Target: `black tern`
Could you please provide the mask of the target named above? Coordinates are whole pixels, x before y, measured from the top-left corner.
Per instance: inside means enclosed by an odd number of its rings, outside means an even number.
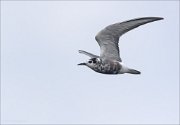
[[[133,29],[145,24],[164,19],[160,17],[144,17],[142,18],[138,18],[122,22],[113,24],[106,27],[98,33],[95,37],[95,38],[98,43],[100,47],[100,56],[98,56],[82,50],[79,50],[79,53],[85,54],[91,58],[86,62],[78,64],[79,65],[84,65],[99,73],[108,74],[121,74],[125,73],[136,74],[140,74],[141,72],[134,69],[129,68],[123,64],[121,58],[120,59],[119,47],[118,45],[120,36],[121,36],[125,33]]]

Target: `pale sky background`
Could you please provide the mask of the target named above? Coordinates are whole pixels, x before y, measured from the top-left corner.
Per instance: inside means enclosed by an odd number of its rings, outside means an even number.
[[[1,1],[1,119],[3,124],[37,124],[39,123],[44,124],[87,123],[91,124],[95,123],[124,124],[179,124],[179,1],[155,1],[151,2],[135,1],[73,1],[13,1]],[[121,57],[124,63],[128,66],[141,71],[142,75],[121,74],[123,75],[106,75],[97,73],[86,67],[77,66],[78,63],[85,61],[90,58],[78,53],[79,48],[99,55],[99,47],[94,38],[96,34],[107,25],[139,17],[147,17],[154,16],[165,18],[163,20],[147,24],[125,34],[120,40],[120,45]]]

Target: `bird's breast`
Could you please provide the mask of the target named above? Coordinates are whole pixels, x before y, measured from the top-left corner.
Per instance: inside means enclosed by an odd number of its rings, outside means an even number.
[[[107,63],[103,63],[99,65],[92,70],[96,70],[94,71],[105,74],[118,74],[120,69],[121,69],[121,64],[120,66],[119,62],[105,62]]]

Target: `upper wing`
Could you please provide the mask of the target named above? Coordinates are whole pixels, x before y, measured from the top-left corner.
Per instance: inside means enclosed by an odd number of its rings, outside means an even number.
[[[164,18],[156,17],[147,17],[143,18],[139,18],[123,22],[110,25],[105,28],[98,33],[95,38],[98,43],[100,47],[101,52],[100,53],[100,57],[102,58],[116,60],[121,62],[122,61],[120,57],[118,44],[119,40],[119,37],[125,33],[141,25],[155,21],[163,19]]]
[[[81,50],[79,50],[79,54],[80,53],[84,54],[92,58],[99,58],[99,56],[95,55],[85,51]]]

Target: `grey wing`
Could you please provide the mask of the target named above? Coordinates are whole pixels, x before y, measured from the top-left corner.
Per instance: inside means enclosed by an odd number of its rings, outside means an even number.
[[[81,50],[79,50],[79,54],[80,53],[84,54],[92,58],[99,58],[99,56],[95,55],[85,51]]]
[[[110,25],[105,28],[98,33],[95,38],[98,43],[100,47],[101,52],[100,53],[100,57],[102,58],[116,60],[121,62],[122,61],[120,57],[119,49],[118,45],[119,39],[120,36],[129,31],[141,25],[155,21],[163,19],[164,18],[156,17],[146,17],[144,18],[139,18],[123,22]]]

